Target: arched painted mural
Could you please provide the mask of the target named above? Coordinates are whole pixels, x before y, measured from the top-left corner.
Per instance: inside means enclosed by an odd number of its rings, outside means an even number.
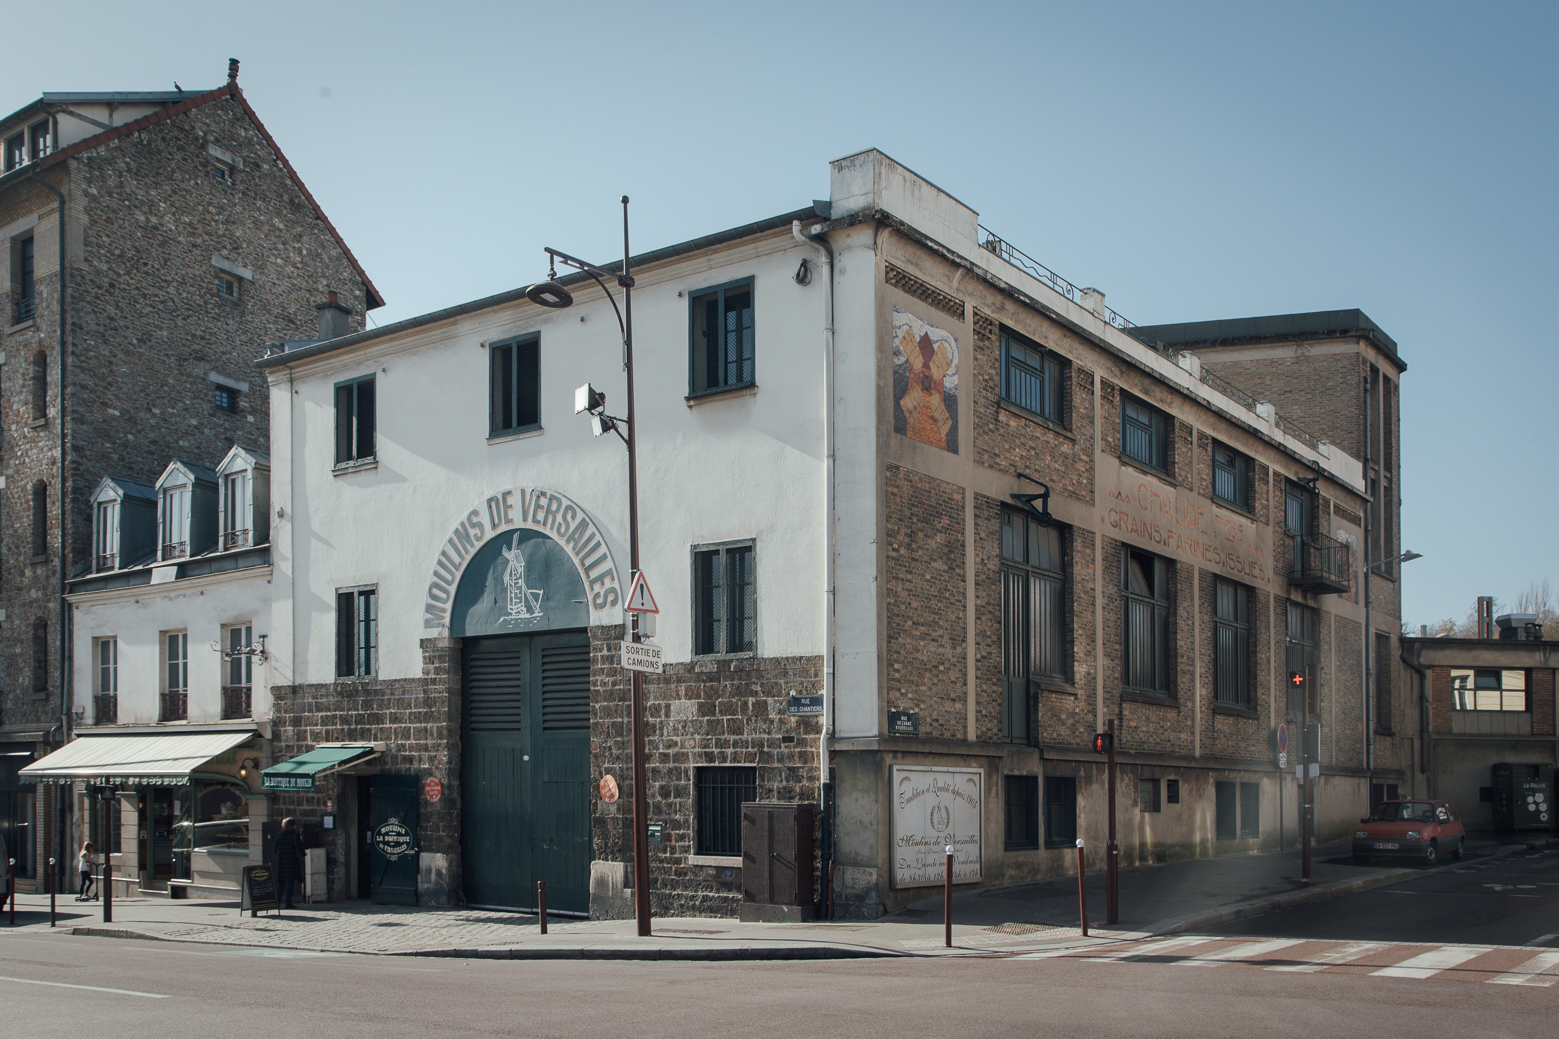
[[[492,495],[465,515],[439,552],[425,597],[424,629],[443,630],[456,637],[492,634],[519,634],[620,622],[623,592],[611,551],[599,526],[584,509],[563,495],[543,488],[511,488]]]
[[[497,634],[520,634],[589,626],[589,612],[584,583],[565,547],[545,533],[532,529],[521,529],[489,539],[469,560],[457,590],[449,619],[449,634],[455,637]]]

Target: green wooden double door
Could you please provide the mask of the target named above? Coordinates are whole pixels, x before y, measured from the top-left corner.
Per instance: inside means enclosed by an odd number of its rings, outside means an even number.
[[[530,910],[536,906],[536,881],[546,881],[549,910],[587,914],[591,853],[590,800],[590,648],[586,632],[474,638],[465,641],[463,672],[462,769],[464,894],[469,905]]]

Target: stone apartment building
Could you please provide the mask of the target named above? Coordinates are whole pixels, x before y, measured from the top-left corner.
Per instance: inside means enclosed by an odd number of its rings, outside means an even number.
[[[208,91],[47,93],[0,120],[0,313],[4,330],[0,345],[0,821],[26,884],[34,884],[46,837],[60,845],[66,806],[16,776],[22,766],[67,741],[90,706],[70,689],[65,585],[69,576],[139,564],[93,543],[93,494],[104,474],[150,485],[170,458],[220,459],[235,441],[264,449],[269,437],[269,401],[254,379],[253,359],[266,340],[311,338],[319,324],[318,305],[334,291],[351,329],[363,328],[363,314],[383,301],[238,87],[236,60],[224,86]]]
[[[849,917],[900,909],[941,883],[943,847],[956,848],[955,882],[989,886],[1074,870],[1076,838],[1102,863],[1105,771],[1092,737],[1116,722],[1124,862],[1270,849],[1296,839],[1296,781],[1278,762],[1276,731],[1299,720],[1287,676],[1308,668],[1319,735],[1318,822],[1323,837],[1342,833],[1387,782],[1400,784],[1410,723],[1390,668],[1372,681],[1367,647],[1395,659],[1396,569],[1378,565],[1366,604],[1367,566],[1396,553],[1396,383],[1404,368],[1390,339],[1356,310],[1144,330],[982,227],[973,210],[876,150],[833,162],[826,201],[635,257],[633,307],[641,567],[655,593],[663,671],[644,675],[652,900],[656,913],[732,914],[769,881],[774,856],[744,843],[750,801],[797,804],[793,897]],[[627,685],[620,655],[628,583],[628,485],[620,443],[574,412],[575,387],[592,382],[623,415],[622,346],[613,304],[585,274],[562,277],[571,307],[544,307],[523,289],[265,358],[273,405],[274,605],[271,663],[277,813],[321,821],[333,894],[526,908],[545,879],[551,908],[613,917],[631,906]]]

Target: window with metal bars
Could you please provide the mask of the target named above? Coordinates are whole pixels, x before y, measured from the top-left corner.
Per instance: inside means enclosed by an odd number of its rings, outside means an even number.
[[[1064,425],[1064,383],[1065,361],[1045,347],[1014,332],[1003,329],[1000,338],[1000,391],[1002,399],[1025,411],[1059,425]]]
[[[337,597],[337,676],[341,678],[358,678],[376,676],[378,660],[377,587],[338,590]]]
[[[1304,571],[1304,541],[1314,533],[1315,495],[1302,485],[1290,481],[1285,484],[1285,531],[1291,538],[1291,560],[1292,572],[1297,575]]]
[[[539,335],[534,334],[511,341],[490,346],[490,436],[518,432],[539,427]]]
[[[11,323],[18,324],[34,319],[36,306],[35,257],[34,237],[30,235],[13,241],[11,252],[11,283],[12,306]],[[42,417],[35,413],[34,418]]]
[[[163,635],[164,651],[163,655],[164,677],[161,700],[160,721],[186,720],[188,710],[188,632],[168,632]]]
[[[689,396],[748,386],[755,382],[755,334],[752,278],[731,282],[692,294],[690,321],[690,363]]]
[[[1010,742],[1027,743],[1029,738],[1029,695],[1031,678],[1066,679],[1066,583],[1063,559],[1063,533],[1060,527],[1043,526],[1022,511],[1003,510],[1002,525],[1003,738]]]
[[[1218,702],[1244,707],[1252,707],[1251,681],[1252,611],[1251,590],[1246,586],[1218,578],[1215,591],[1215,698]]]
[[[1169,471],[1169,434],[1173,427],[1167,416],[1142,402],[1123,394],[1121,400],[1121,456],[1166,473]]]
[[[48,353],[40,349],[33,354],[31,376],[31,419],[35,422],[41,422],[47,418],[48,378]]]
[[[1286,672],[1305,674],[1308,668],[1309,711],[1314,718],[1320,713],[1319,678],[1315,671],[1316,649],[1316,634],[1315,611],[1304,604],[1288,601],[1286,605]],[[1287,713],[1290,718],[1300,718],[1305,708],[1300,698],[1301,692],[1290,681],[1287,696]]]
[[[1040,845],[1038,777],[1030,775],[1006,775],[1004,779],[1005,791],[1005,837],[1004,846],[1006,850],[1036,850]]]
[[[694,769],[694,792],[696,820],[695,835],[695,854],[717,856],[741,856],[741,807],[743,803],[757,800],[756,768],[749,766],[707,766]]]
[[[371,460],[375,457],[376,443],[376,391],[375,376],[370,376],[335,384],[336,434],[335,464],[339,465]]]
[[[47,621],[41,617],[34,620],[32,636],[32,686],[34,693],[46,693],[49,685],[49,646]]]
[[[694,654],[700,656],[729,656],[755,653],[755,611],[754,544],[749,541],[696,548],[693,555],[694,615]]]
[[[1124,553],[1125,615],[1123,657],[1123,684],[1127,689],[1164,696],[1172,695],[1169,619],[1171,605],[1169,564],[1164,558],[1129,550]]]
[[[1047,848],[1059,848],[1075,846],[1077,834],[1077,810],[1076,777],[1068,776],[1045,776],[1043,812],[1044,820],[1044,843]]]
[[[1162,805],[1160,797],[1160,780],[1156,778],[1144,778],[1139,780],[1139,801],[1140,811],[1147,813],[1158,813],[1162,811]]]
[[[1392,708],[1393,704],[1393,685],[1392,680],[1394,669],[1392,657],[1390,636],[1384,633],[1376,632],[1375,637],[1375,657],[1374,661],[1375,675],[1375,709],[1374,726],[1377,733],[1391,734],[1393,730]]]
[[[48,488],[46,483],[40,480],[33,483],[31,490],[31,545],[32,561],[38,562],[46,559],[48,550],[47,523],[48,517]]]
[[[214,404],[217,410],[229,413],[237,413],[239,409],[240,389],[220,384],[214,384]]]
[[[1250,511],[1251,458],[1221,443],[1214,442],[1212,450],[1213,476],[1213,498],[1245,511]]]

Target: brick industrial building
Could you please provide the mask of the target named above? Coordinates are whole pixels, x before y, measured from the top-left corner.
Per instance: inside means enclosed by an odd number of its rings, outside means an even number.
[[[1323,836],[1340,835],[1376,794],[1407,785],[1414,716],[1400,707],[1397,655],[1397,382],[1404,368],[1391,339],[1357,310],[1141,329],[980,226],[975,212],[877,151],[835,161],[827,202],[636,257],[634,308],[642,568],[656,593],[664,672],[645,675],[652,897],[657,912],[735,914],[744,891],[773,890],[769,854],[743,843],[744,801],[810,803],[797,871],[839,915],[871,916],[907,905],[941,882],[943,846],[954,845],[958,883],[1012,883],[1073,870],[1076,837],[1102,862],[1105,772],[1091,740],[1111,719],[1119,729],[1123,861],[1272,849],[1296,839],[1296,781],[1278,766],[1275,733],[1299,713],[1285,678],[1309,667],[1320,736],[1317,822]],[[592,381],[622,414],[621,347],[613,306],[585,275],[571,276],[572,308],[547,310],[518,290],[265,359],[272,392],[275,595],[271,672],[277,757],[299,757],[273,811],[329,821],[332,893],[526,907],[546,879],[554,908],[619,916],[629,905],[627,684],[618,658],[628,574],[626,477],[620,446],[573,413],[574,387]]]
[[[92,495],[105,475],[145,485],[156,480],[171,457],[215,465],[236,441],[264,450],[269,436],[269,402],[254,381],[253,360],[265,340],[311,338],[318,324],[317,305],[334,289],[359,329],[365,312],[382,301],[237,86],[237,62],[231,62],[227,84],[209,92],[49,93],[0,120],[0,290],[5,330],[0,351],[0,721],[0,823],[26,883],[34,883],[47,829],[65,817],[69,805],[43,806],[54,790],[18,781],[17,770],[70,738],[77,719],[89,724],[87,690],[72,698],[64,635],[66,577],[143,563],[93,545]],[[147,733],[193,726],[171,720],[145,726]],[[159,561],[177,553],[179,537],[156,549]],[[63,826],[50,839],[56,850],[65,842]]]

